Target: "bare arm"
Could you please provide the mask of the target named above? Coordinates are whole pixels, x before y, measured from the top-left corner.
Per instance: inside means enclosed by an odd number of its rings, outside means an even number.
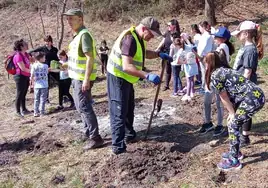
[[[133,76],[139,77],[140,78],[144,78],[142,79],[146,78],[146,73],[144,71],[138,70],[137,69],[133,63],[133,58],[131,57],[122,55],[122,59],[123,71]]]
[[[17,63],[20,69],[24,72],[30,73],[30,69],[26,68],[24,63],[23,62],[19,62]]]
[[[247,67],[244,71],[244,77],[250,79],[252,71],[252,69],[248,68]]]
[[[219,95],[220,95],[221,100],[223,104],[226,108],[228,110],[229,114],[235,114],[235,110],[234,109],[233,104],[230,100],[228,95],[226,91],[222,91]]]
[[[146,58],[149,59],[154,59],[159,57],[159,52],[158,51],[146,50]]]
[[[159,50],[163,47],[165,39],[166,38],[162,39],[162,40],[156,50],[157,51],[161,51]]]

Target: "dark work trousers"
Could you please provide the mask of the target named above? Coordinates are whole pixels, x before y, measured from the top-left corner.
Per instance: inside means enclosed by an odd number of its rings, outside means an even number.
[[[84,124],[83,131],[84,134],[91,139],[92,139],[96,138],[100,136],[99,133],[98,123],[95,112],[94,112],[91,101],[91,89],[88,90],[84,92],[82,92],[82,87],[83,81],[77,80],[73,80],[72,82],[74,89],[74,100],[77,111],[81,114],[81,117]]]
[[[108,55],[101,55],[102,69],[101,67],[102,73],[103,74],[105,74],[107,69]]]
[[[72,82],[71,78],[66,78],[68,79],[59,80],[59,105],[62,106],[63,104],[63,96],[67,96],[69,100],[73,105],[74,101],[74,100],[72,96],[69,91],[70,91],[71,82]]]
[[[121,78],[115,76],[109,73],[107,75],[107,84],[108,96],[110,116],[110,121],[112,133],[112,143],[113,151],[120,152],[126,150],[125,137],[131,138],[135,138],[136,134],[133,127],[135,102],[134,99],[134,89],[132,84]]]
[[[163,87],[169,88],[169,84],[171,79],[172,74],[172,70],[171,63],[170,61],[162,60],[161,64],[162,62],[162,69],[165,62],[166,63],[165,70],[166,70],[165,73],[166,71],[165,78],[165,86]]]
[[[47,101],[49,101],[49,89],[55,86],[55,84],[58,85],[59,83],[58,84],[59,80],[59,73],[54,72],[50,72],[48,75],[48,79],[49,87],[47,95]]]
[[[28,90],[29,84],[29,77],[22,75],[14,75],[14,79],[16,84],[16,98],[15,102],[16,112],[20,113],[21,110],[24,111],[26,110],[26,95]]]

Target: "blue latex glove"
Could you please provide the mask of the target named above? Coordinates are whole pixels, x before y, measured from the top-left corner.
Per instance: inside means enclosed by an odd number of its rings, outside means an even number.
[[[147,73],[146,79],[151,82],[155,84],[156,85],[160,84],[161,81],[159,76],[155,74],[149,73],[148,75]]]
[[[173,61],[173,58],[166,53],[160,52],[159,55],[160,58],[164,60],[167,60],[171,62]]]

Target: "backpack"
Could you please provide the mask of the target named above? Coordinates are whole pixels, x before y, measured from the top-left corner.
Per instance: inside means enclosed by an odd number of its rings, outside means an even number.
[[[11,55],[7,56],[6,60],[4,61],[6,72],[7,70],[8,74],[15,75],[16,73],[16,67],[13,61],[13,59],[15,55],[14,53],[13,55]]]

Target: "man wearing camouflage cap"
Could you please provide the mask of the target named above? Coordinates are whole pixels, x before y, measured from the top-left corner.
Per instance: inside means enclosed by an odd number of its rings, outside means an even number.
[[[137,82],[140,78],[145,79],[157,85],[160,83],[160,79],[158,75],[142,71],[142,66],[145,58],[150,59],[158,58],[159,57],[166,60],[173,59],[167,54],[149,50],[146,49],[146,43],[156,36],[162,36],[162,35],[159,29],[159,23],[154,17],[147,17],[142,20],[138,26],[130,28],[122,32],[115,42],[110,54],[107,66],[107,82],[109,106],[112,132],[112,149],[113,153],[118,154],[122,153],[126,151],[126,146],[125,142],[129,142],[134,140],[136,136],[133,126],[134,116],[134,91],[133,84]]]

